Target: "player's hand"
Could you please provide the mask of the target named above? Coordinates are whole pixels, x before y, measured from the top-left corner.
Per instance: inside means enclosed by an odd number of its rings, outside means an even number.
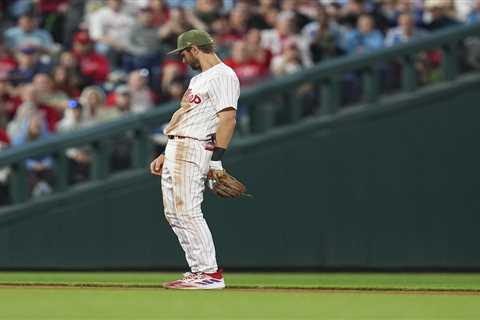
[[[222,179],[225,175],[225,170],[221,169],[221,170],[210,169],[207,175],[207,187],[208,185],[209,189],[214,190],[214,187],[216,183]]]
[[[151,162],[150,167],[151,174],[158,176],[161,176],[163,165],[165,157],[164,154],[162,154],[159,156]]]

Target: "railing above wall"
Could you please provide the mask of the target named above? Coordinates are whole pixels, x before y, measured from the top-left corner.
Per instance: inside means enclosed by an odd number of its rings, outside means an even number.
[[[251,105],[251,113],[255,119],[252,132],[262,132],[274,126],[275,122],[272,118],[272,109],[270,105],[276,96],[285,96],[282,102],[286,103],[288,122],[298,121],[301,117],[301,107],[298,99],[290,94],[304,83],[314,84],[320,96],[321,115],[333,115],[339,110],[342,93],[340,89],[342,78],[353,73],[359,78],[364,104],[374,104],[386,93],[380,90],[382,81],[378,67],[395,60],[401,67],[401,80],[400,87],[397,93],[409,93],[418,89],[418,75],[415,66],[416,57],[421,53],[436,50],[440,51],[442,56],[440,68],[442,81],[453,81],[458,75],[460,70],[461,54],[458,49],[462,46],[465,39],[474,36],[480,36],[480,24],[471,24],[446,29],[404,44],[363,54],[356,54],[330,60],[300,72],[258,85],[253,88],[242,91],[243,101]]]
[[[305,85],[310,85],[310,91],[318,95],[318,116],[333,116],[339,111],[342,92],[340,88],[343,77],[352,73],[359,79],[363,105],[373,105],[387,93],[381,91],[381,80],[378,65],[395,59],[401,66],[401,84],[397,93],[409,93],[418,89],[418,78],[414,61],[419,53],[430,50],[440,50],[442,54],[441,67],[441,81],[454,81],[459,72],[460,59],[457,49],[461,46],[465,38],[480,35],[480,23],[450,29],[401,45],[366,54],[350,56],[328,61],[297,73],[263,83],[251,88],[243,90],[239,105],[247,106],[251,124],[249,134],[264,132],[278,125],[277,118],[279,104],[283,111],[284,123],[292,123],[302,120],[303,101],[297,97],[298,89]],[[149,137],[151,130],[169,121],[171,114],[177,109],[177,103],[169,103],[141,115],[133,114],[112,122],[66,134],[56,135],[44,140],[2,151],[0,155],[0,167],[9,166],[12,170],[10,177],[10,193],[13,204],[28,201],[27,178],[25,160],[32,157],[50,155],[54,157],[55,192],[62,192],[71,187],[67,180],[68,163],[65,152],[68,148],[88,145],[92,149],[93,159],[90,169],[90,180],[95,181],[109,177],[109,139],[129,132],[133,142],[131,151],[132,169],[146,168],[152,154],[152,143]]]

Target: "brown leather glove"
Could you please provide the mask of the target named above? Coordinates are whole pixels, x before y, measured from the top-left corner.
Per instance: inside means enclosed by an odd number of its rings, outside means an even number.
[[[215,194],[220,197],[227,198],[237,198],[243,195],[246,196],[251,196],[246,193],[246,189],[245,185],[229,174],[224,170],[209,170],[207,177],[207,184],[210,190]]]

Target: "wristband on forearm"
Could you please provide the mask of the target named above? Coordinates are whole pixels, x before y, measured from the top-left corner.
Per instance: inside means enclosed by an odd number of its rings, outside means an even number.
[[[211,160],[214,161],[221,161],[224,154],[226,150],[226,149],[218,147],[215,147],[213,151],[212,157]]]

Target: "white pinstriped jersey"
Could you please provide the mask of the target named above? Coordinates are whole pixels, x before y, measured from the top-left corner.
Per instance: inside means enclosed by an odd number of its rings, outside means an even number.
[[[169,124],[163,132],[167,135],[172,135],[189,137],[201,140],[208,140],[209,136],[215,133],[218,125],[218,118],[217,113],[226,108],[230,107],[237,108],[237,104],[240,93],[240,86],[238,78],[234,71],[224,63],[220,63],[195,76],[190,80],[190,84],[181,101],[180,108],[173,115]]]

